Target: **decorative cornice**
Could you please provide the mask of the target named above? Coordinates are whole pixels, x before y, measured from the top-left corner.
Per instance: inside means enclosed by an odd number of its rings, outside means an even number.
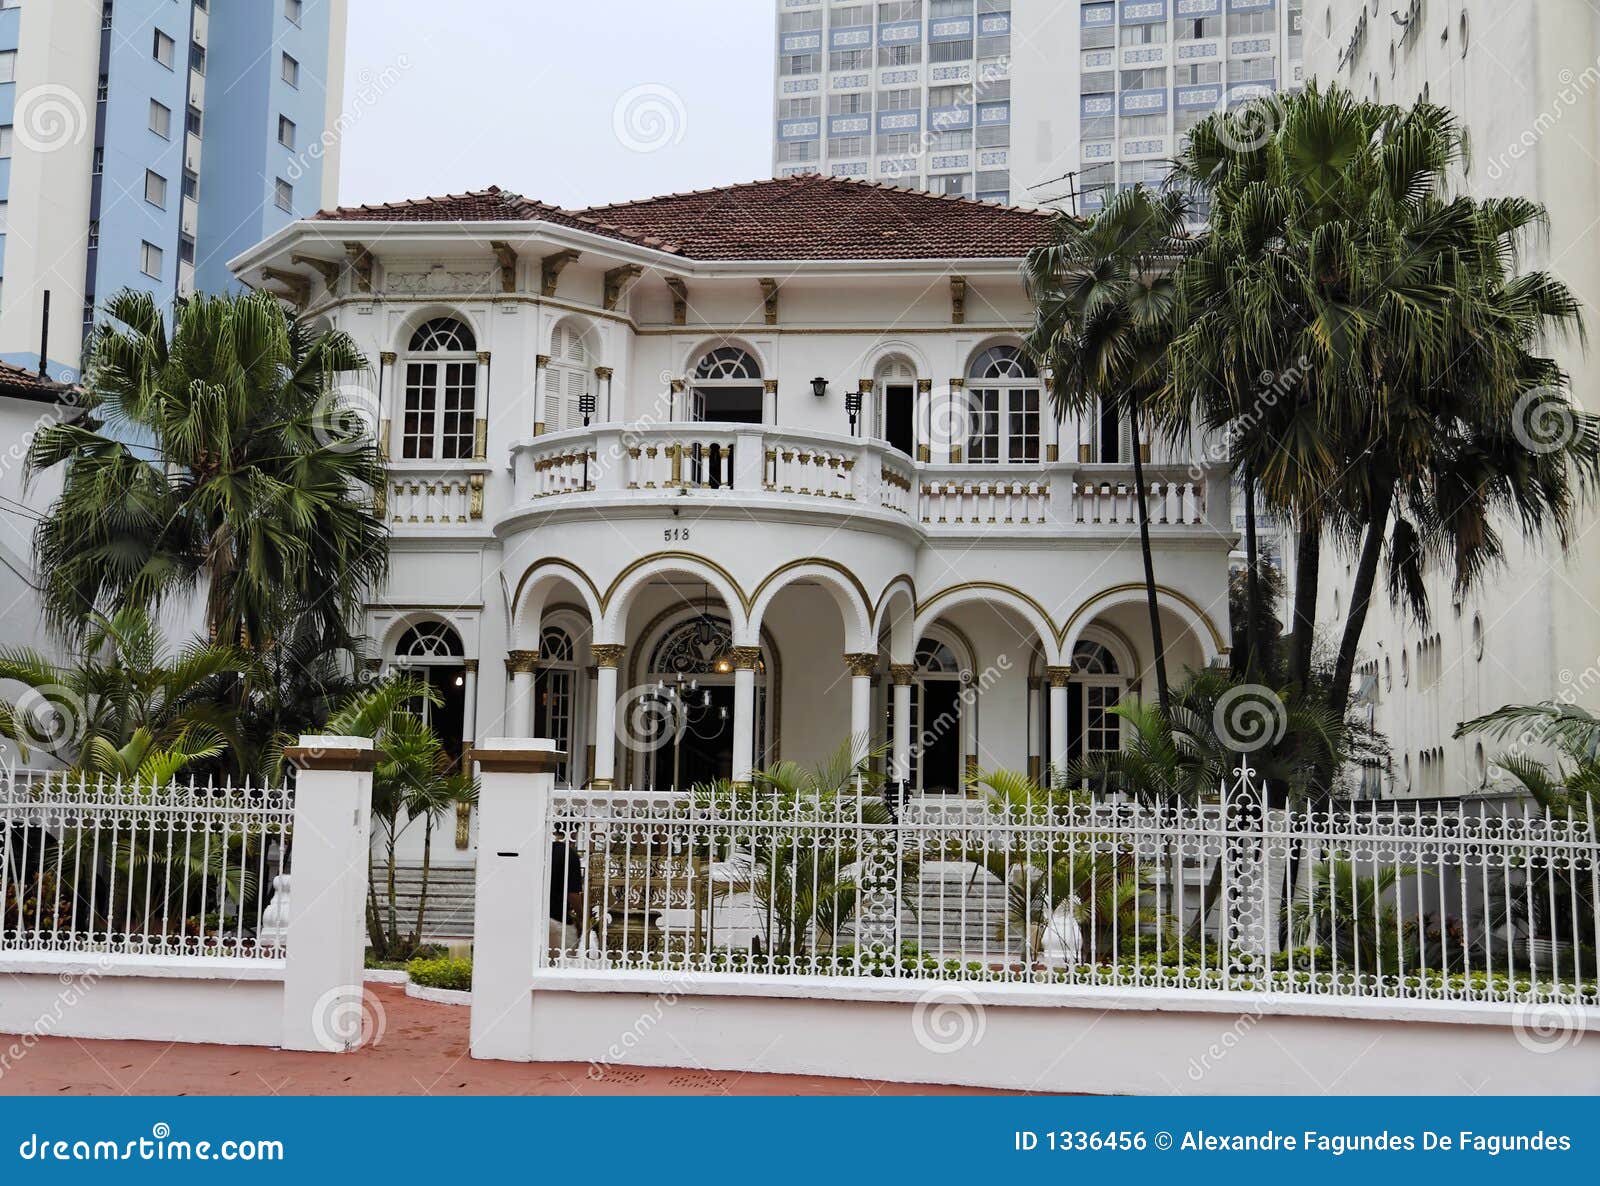
[[[880,657],[875,653],[847,653],[844,657],[852,678],[865,678],[873,676],[877,671]]]
[[[626,649],[624,645],[618,644],[593,644],[591,648],[591,653],[598,668],[607,669],[617,669],[621,664]]]

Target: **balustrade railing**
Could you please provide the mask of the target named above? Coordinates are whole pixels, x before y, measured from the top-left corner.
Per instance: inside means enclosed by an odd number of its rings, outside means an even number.
[[[483,517],[484,473],[458,470],[398,468],[391,471],[380,502],[380,515],[395,526],[466,525]]]
[[[1600,861],[1593,820],[1535,815],[1475,815],[1464,809],[1346,806],[1330,811],[1264,810],[1245,774],[1214,804],[1159,806],[1096,802],[1072,793],[1016,802],[980,798],[913,799],[896,808],[868,792],[800,796],[765,787],[670,794],[558,792],[550,816],[551,838],[577,860],[555,860],[552,876],[582,906],[552,964],[602,969],[1016,982],[1456,1001],[1598,1003],[1596,899],[1600,897]]]
[[[573,494],[695,490],[736,496],[760,494],[842,502],[904,516],[935,532],[1126,531],[1137,525],[1137,498],[1132,467],[1067,462],[1016,466],[916,462],[881,442],[789,432],[761,426],[674,425],[639,429],[605,427],[544,438],[516,449],[516,503],[530,503]],[[1228,531],[1225,500],[1220,508],[1209,505],[1210,484],[1186,467],[1158,464],[1145,467],[1148,512],[1153,528],[1201,528],[1217,520],[1219,531]],[[395,499],[395,522],[452,522],[461,514],[462,484],[445,488],[456,509],[433,507],[435,483],[402,474],[394,481],[408,493]]]
[[[165,785],[55,773],[8,772],[0,776],[0,951],[283,959],[285,935],[268,910],[275,888],[283,887],[293,820],[293,793],[279,788],[219,786],[193,781]]]

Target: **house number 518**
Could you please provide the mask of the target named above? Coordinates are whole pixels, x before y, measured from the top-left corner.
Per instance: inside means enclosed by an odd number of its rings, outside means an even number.
[[[664,540],[667,542],[688,542],[691,538],[691,529],[686,527],[672,528],[664,530]]]

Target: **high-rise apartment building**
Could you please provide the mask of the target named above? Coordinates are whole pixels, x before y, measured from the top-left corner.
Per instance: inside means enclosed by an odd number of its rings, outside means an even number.
[[[988,200],[1023,203],[1071,168],[1072,78],[1067,68],[1077,19],[1076,5],[1052,0],[887,0],[878,3],[811,0],[778,0],[776,106],[774,172],[779,177],[818,172]]]
[[[1116,189],[1137,183],[1160,184],[1186,131],[1209,113],[1264,95],[1303,87],[1303,0],[1088,0],[1080,4],[1077,72],[1080,212],[1093,214]]]
[[[44,335],[43,294],[51,293],[48,347],[50,373],[62,379],[76,376],[82,339],[104,300],[126,287],[150,291],[164,304],[197,291],[218,291],[234,285],[226,261],[296,219],[337,203],[338,142],[329,130],[342,97],[347,0],[0,0],[0,360],[36,368]]]

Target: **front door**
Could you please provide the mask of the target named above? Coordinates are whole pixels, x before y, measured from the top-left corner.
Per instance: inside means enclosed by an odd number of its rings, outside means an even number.
[[[926,793],[954,794],[962,788],[962,710],[959,681],[952,679],[926,679],[914,690],[916,730],[914,738],[920,787]]]
[[[915,389],[912,385],[893,384],[886,387],[883,394],[883,413],[882,436],[889,446],[910,457],[915,454]]]

